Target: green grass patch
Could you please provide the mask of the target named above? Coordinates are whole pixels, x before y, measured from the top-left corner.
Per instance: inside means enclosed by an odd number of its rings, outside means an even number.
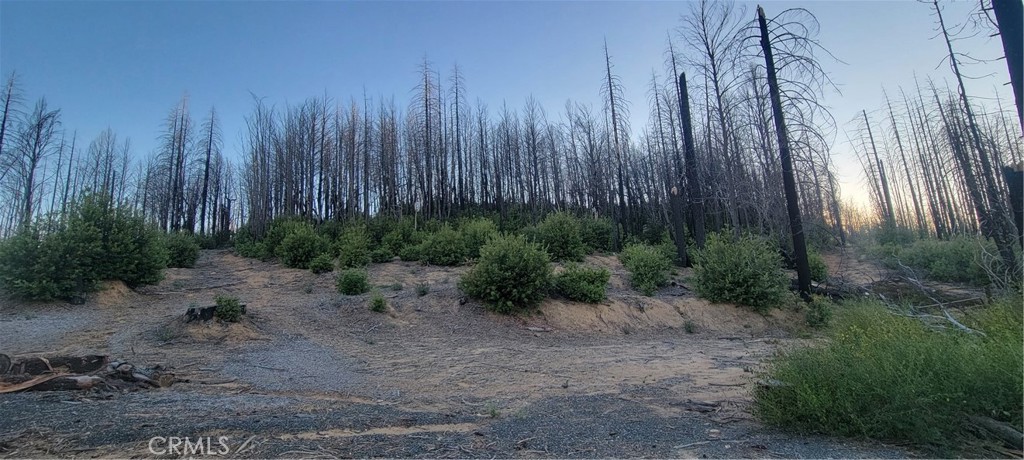
[[[985,334],[970,334],[953,329],[940,331],[929,328],[917,319],[894,315],[878,304],[868,302],[843,305],[824,345],[787,351],[770,361],[762,377],[782,382],[781,386],[759,387],[755,392],[755,413],[768,424],[798,431],[908,442],[946,452],[954,451],[977,431],[970,426],[969,416],[984,416],[1021,428],[1024,405],[1022,311],[1020,301],[1007,299],[965,316],[963,322]]]

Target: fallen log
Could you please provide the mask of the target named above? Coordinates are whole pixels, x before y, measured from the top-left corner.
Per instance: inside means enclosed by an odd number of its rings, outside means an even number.
[[[1019,450],[1024,448],[1024,434],[1015,427],[1009,424],[986,417],[976,416],[971,416],[967,418],[972,422],[986,430],[1002,441],[1008,446]]]
[[[833,284],[820,284],[816,285],[812,284],[811,289],[811,294],[824,296],[834,300],[841,300],[855,298],[862,296],[868,291],[852,286]],[[798,282],[795,280],[791,280],[790,290],[799,291]]]
[[[0,375],[6,374],[10,369],[12,365],[12,361],[11,361],[10,357],[4,354],[0,354]]]
[[[144,368],[120,361],[110,362],[108,357],[103,355],[40,357],[13,358],[0,354],[4,358],[12,362],[5,373],[0,373],[0,393],[10,393],[20,391],[88,390],[100,384],[105,384],[111,387],[125,389],[133,386],[146,388],[167,387],[180,380],[159,365],[149,368]]]
[[[0,372],[0,375],[9,374],[17,374],[40,375],[50,373],[86,374],[95,372],[104,368],[108,362],[108,357],[103,355],[87,355],[81,357],[69,356],[62,356],[46,358],[42,357],[15,358],[8,366],[6,372]],[[4,367],[1,363],[4,359],[0,358],[0,368]],[[10,358],[2,355],[9,360]]]

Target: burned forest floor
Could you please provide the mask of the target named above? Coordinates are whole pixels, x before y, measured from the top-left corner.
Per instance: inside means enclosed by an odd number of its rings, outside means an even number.
[[[26,391],[0,395],[0,457],[189,457],[166,449],[168,438],[213,439],[213,451],[222,440],[229,457],[472,457],[578,458],[611,457],[898,458],[914,454],[904,448],[854,440],[794,435],[764,427],[751,414],[752,389],[763,361],[778,350],[816,340],[803,325],[803,313],[784,308],[766,316],[730,305],[710,304],[686,288],[687,269],[675,274],[673,284],[646,298],[629,288],[625,271],[614,256],[590,256],[586,262],[612,271],[607,300],[598,306],[548,298],[534,314],[500,316],[463,297],[456,285],[466,267],[444,268],[397,261],[368,267],[371,282],[389,303],[386,313],[369,310],[370,295],[346,296],[336,293],[333,274],[314,274],[217,250],[203,252],[194,269],[168,269],[162,283],[133,290],[113,283],[81,304],[4,302],[0,309],[0,352],[12,356],[99,355],[171,370],[180,381],[167,388],[131,391],[96,388],[86,391]],[[247,313],[239,323],[185,323],[184,314],[189,307],[213,305],[215,295],[233,295],[247,305]],[[838,280],[866,285],[884,278],[880,267],[855,257],[834,254],[826,257]]]

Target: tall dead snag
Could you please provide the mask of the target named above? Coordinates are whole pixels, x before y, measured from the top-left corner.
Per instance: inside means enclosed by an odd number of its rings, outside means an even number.
[[[691,114],[685,72],[679,75],[678,88],[680,111],[680,119],[682,124],[685,164],[686,181],[689,188],[688,198],[689,202],[689,210],[693,223],[692,233],[698,248],[703,248],[705,241],[705,216],[703,198],[699,195],[702,189],[700,185],[696,161],[696,153],[694,145]]]
[[[896,223],[894,210],[888,181],[883,164],[878,153],[869,121],[866,114],[866,111],[862,111],[872,150],[876,166],[878,171],[880,184],[884,197],[885,214],[886,220],[885,225],[888,227],[894,227]]]
[[[619,125],[625,123],[624,114],[620,113],[624,110],[622,98],[622,87],[617,78],[611,72],[611,64],[606,41],[604,47],[606,66],[606,88],[608,99],[608,108],[610,112],[613,141],[612,148],[616,157],[617,177],[618,212],[615,220],[614,245],[616,249],[621,249],[623,238],[621,233],[629,221],[627,211],[624,187],[622,149],[620,142],[620,131],[626,131],[625,126]]]
[[[782,104],[766,18],[762,7],[758,5],[757,12],[761,39],[760,41],[765,60],[769,90],[776,133],[779,146],[783,177],[783,181],[793,242],[798,279],[798,288],[801,296],[806,302],[810,300],[811,279],[805,238],[799,206],[799,197],[797,192],[790,153],[789,141],[783,114]]]
[[[1023,131],[1024,129],[1024,91],[1022,87],[1024,81],[1024,45],[1020,39],[1024,33],[1024,4],[1019,0],[992,0],[992,7],[1003,46],[1011,83],[1014,93],[1018,116]]]
[[[980,163],[982,176],[985,186],[985,190],[989,203],[990,235],[986,235],[994,240],[1004,264],[1012,273],[1016,273],[1020,267],[1020,263],[1014,253],[1015,239],[1013,225],[1006,210],[1005,203],[1006,198],[1000,190],[996,182],[995,171],[991,163],[990,156],[981,137],[976,119],[968,98],[965,88],[957,57],[953,50],[951,40],[943,19],[942,13],[937,0],[932,1],[947,48],[951,67],[957,82],[959,97],[968,127],[968,136],[973,145]]]

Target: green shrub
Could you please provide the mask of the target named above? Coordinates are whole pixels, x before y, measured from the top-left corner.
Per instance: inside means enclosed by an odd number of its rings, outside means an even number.
[[[334,270],[334,261],[328,253],[322,253],[314,258],[309,264],[309,269],[315,274],[319,274],[331,272]]]
[[[226,322],[238,322],[243,314],[243,309],[238,298],[234,297],[217,295],[215,298],[215,303],[216,307],[214,311],[214,316],[219,319]]]
[[[363,267],[371,263],[370,244],[370,240],[366,230],[362,227],[350,227],[342,232],[335,244],[333,249],[338,258],[338,265],[342,268],[354,268]]]
[[[311,225],[307,224],[291,225],[291,232],[284,237],[276,250],[281,261],[286,267],[305,269],[309,268],[310,262],[316,257],[326,252],[328,248],[327,242],[315,232]]]
[[[336,280],[337,289],[341,293],[347,295],[358,295],[369,291],[370,289],[367,272],[363,269],[348,269],[339,273]]]
[[[535,307],[544,297],[550,283],[551,273],[550,259],[547,253],[521,236],[500,236],[492,239],[481,248],[479,261],[460,280],[459,286],[469,296],[480,299],[491,309],[500,313],[511,313]]]
[[[786,351],[769,362],[762,378],[781,383],[755,389],[755,414],[769,424],[792,430],[924,444],[949,448],[972,444],[963,439],[973,431],[971,416],[989,417],[1020,428],[1024,411],[1024,349],[1021,345],[1024,326],[1020,298],[1004,300],[971,315],[963,321],[986,335],[967,334],[951,327],[941,332],[927,327],[917,319],[894,315],[881,305],[870,303],[845,304],[830,334],[830,340],[817,346]]]
[[[246,225],[239,228],[235,233],[232,239],[232,245],[236,254],[242,257],[264,260],[269,260],[272,256],[267,249],[266,244],[255,239],[249,226]]]
[[[448,266],[453,266],[461,264],[465,259],[465,245],[461,235],[449,226],[446,225],[438,231],[430,235],[422,245],[422,259],[429,264],[433,265]]]
[[[272,221],[269,228],[261,241],[265,246],[269,257],[282,257],[278,250],[280,245],[288,235],[293,233],[299,228],[307,228],[312,229],[311,224],[293,216],[287,217],[278,217]]]
[[[921,275],[936,281],[965,283],[980,286],[988,285],[991,281],[984,265],[983,252],[998,254],[995,245],[990,241],[978,238],[956,237],[946,241],[932,239],[916,241],[906,246],[889,245],[874,249],[875,254],[880,255],[887,267],[898,270],[902,264],[913,269],[922,271]],[[995,265],[990,267],[996,274],[1002,270],[1000,259],[996,258],[991,262]]]
[[[478,218],[464,222],[461,227],[460,230],[465,247],[467,257],[473,259],[478,259],[481,247],[486,244],[488,240],[498,234],[498,230],[494,222],[486,218]]]
[[[828,300],[819,296],[813,296],[811,302],[806,304],[805,321],[810,327],[817,328],[827,327],[831,321],[832,313],[832,306]]]
[[[873,231],[873,235],[876,241],[879,245],[889,245],[904,246],[913,243],[916,239],[914,232],[908,228],[889,226],[884,225]]]
[[[394,254],[399,254],[404,247],[411,245],[415,245],[422,242],[423,236],[419,231],[417,233],[413,220],[406,218],[399,220],[393,229],[383,235],[381,239],[381,246],[387,248]]]
[[[747,235],[732,242],[728,237],[718,234],[713,234],[708,236],[704,249],[694,252],[694,287],[699,295],[714,302],[730,302],[750,307],[759,312],[764,312],[783,303],[788,293],[789,279],[782,270],[780,256],[767,240]]]
[[[399,256],[400,260],[405,261],[418,261],[422,259],[423,255],[422,256],[423,250],[421,245],[409,245],[402,248],[399,252]]]
[[[394,255],[391,250],[386,247],[379,247],[370,251],[370,259],[372,263],[386,263],[392,261]]]
[[[121,280],[131,287],[158,282],[161,278],[161,270],[167,265],[167,252],[158,232],[145,224],[144,220],[129,209],[116,207],[103,195],[92,194],[83,197],[73,205],[63,222],[49,225],[46,232],[35,226],[23,230],[0,244],[0,283],[6,291],[18,297],[43,300],[56,299],[69,299],[97,289],[99,280]]]
[[[384,297],[380,293],[376,293],[372,296],[369,309],[374,312],[382,313],[387,311],[387,303]]]
[[[168,267],[177,268],[193,268],[199,256],[200,246],[195,236],[183,233],[174,233],[167,235],[164,239],[164,243],[168,253]]]
[[[653,295],[656,289],[666,284],[672,267],[672,261],[658,247],[642,244],[635,244],[625,248],[619,255],[620,260],[630,273],[630,280],[633,287],[648,296]]]
[[[429,285],[425,283],[421,283],[416,285],[416,293],[418,297],[422,297],[428,294],[429,292]]]
[[[549,214],[537,227],[537,241],[551,256],[554,261],[580,261],[586,253],[586,248],[580,235],[580,225],[574,217],[564,212]]]
[[[612,242],[614,230],[614,226],[610,220],[605,218],[584,218],[579,220],[580,228],[580,234],[584,244],[590,250],[587,252],[600,251],[608,251],[612,250]]]
[[[808,249],[808,259],[811,277],[812,281],[819,283],[825,282],[828,278],[828,268],[822,256],[816,251]]]
[[[605,299],[607,285],[610,278],[610,272],[606,269],[589,268],[574,264],[565,265],[564,270],[553,277],[553,285],[556,291],[563,296],[572,300],[590,303],[598,303]]]

